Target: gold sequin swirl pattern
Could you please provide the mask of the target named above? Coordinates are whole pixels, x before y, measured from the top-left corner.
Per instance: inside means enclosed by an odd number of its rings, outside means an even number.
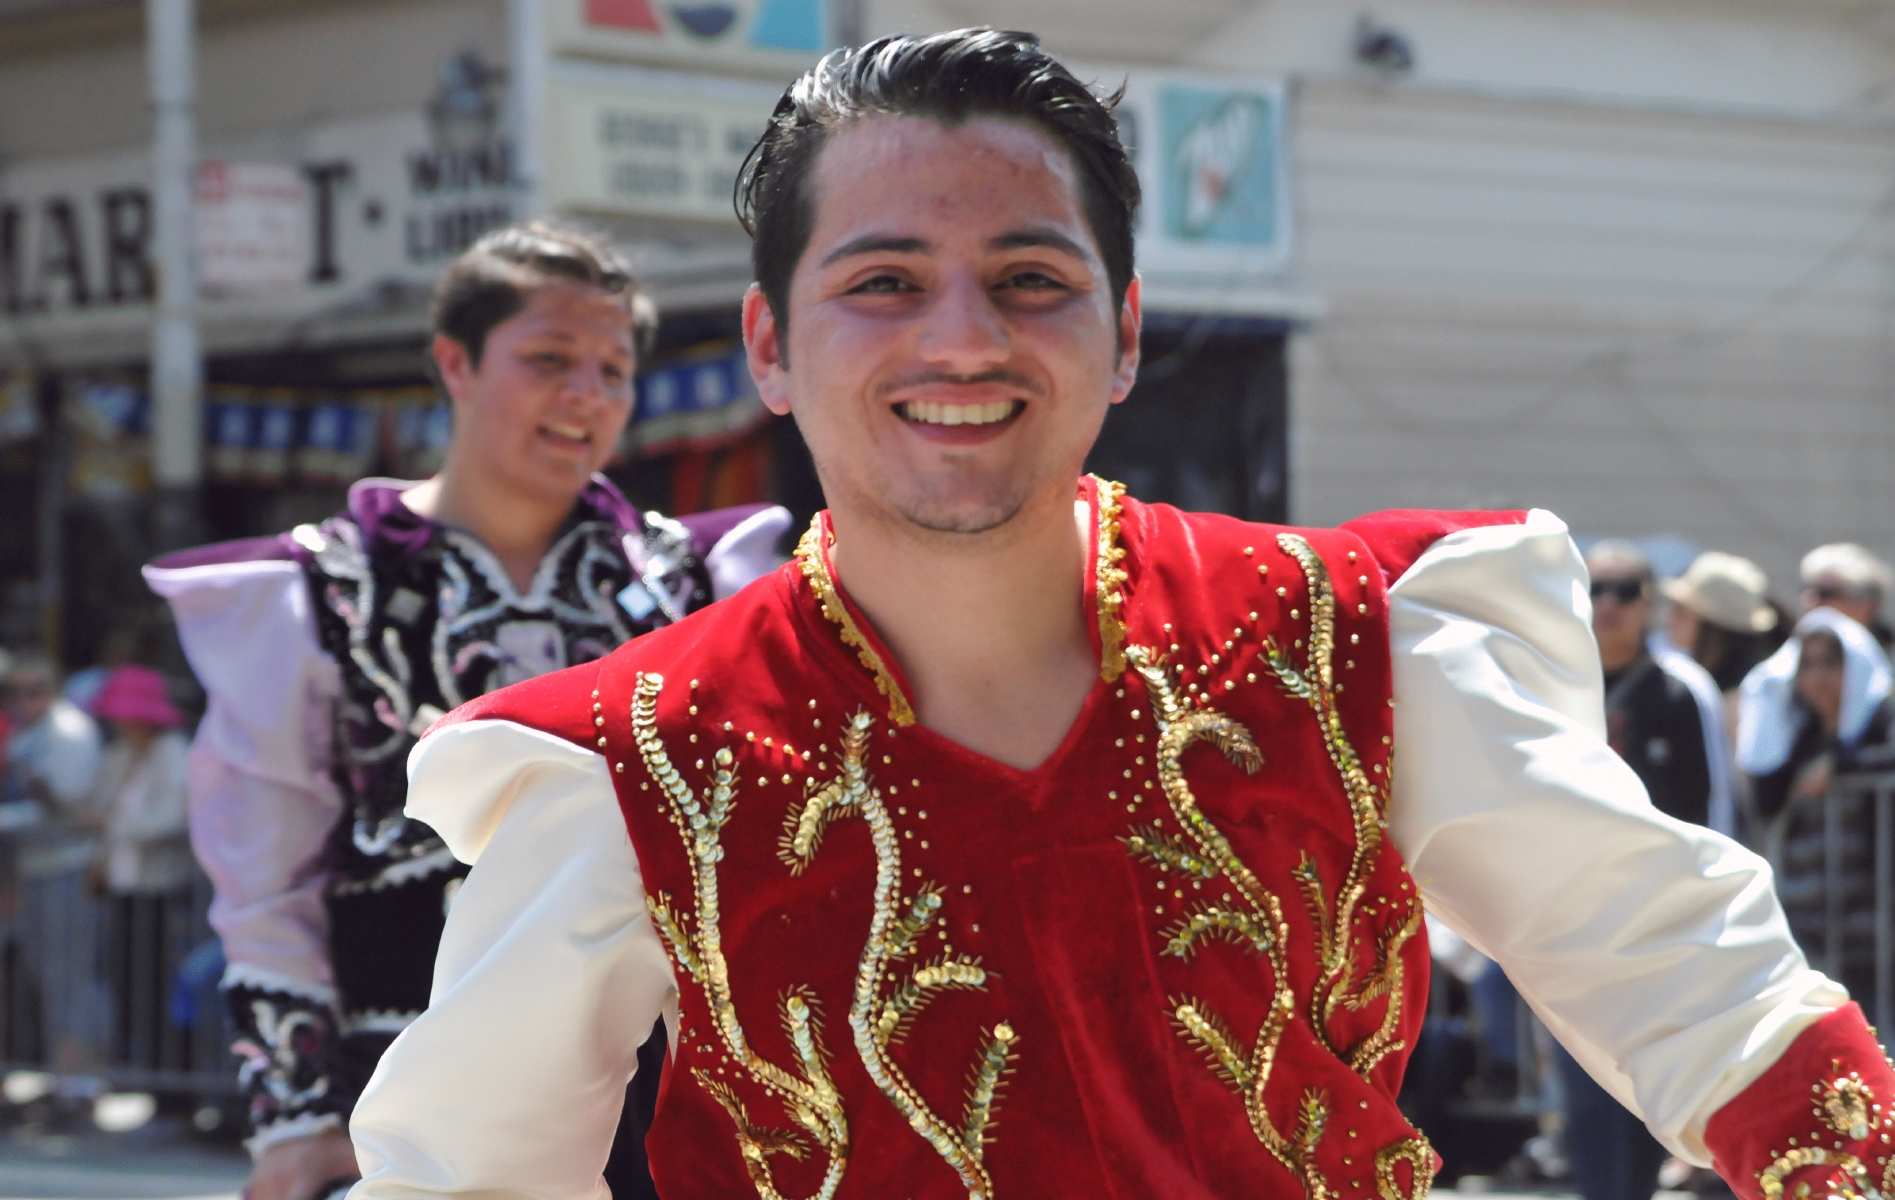
[[[898,681],[858,627],[834,584],[821,543],[821,516],[819,512],[800,540],[795,554],[801,570],[818,599],[825,618],[835,625],[843,642],[857,652],[858,660],[870,673],[878,690],[889,702],[889,719],[899,726],[906,727],[915,724],[916,716]]]
[[[939,919],[945,905],[940,887],[926,883],[904,897],[899,837],[882,795],[866,768],[873,718],[861,710],[850,721],[842,743],[840,775],[830,782],[809,781],[804,799],[790,804],[779,854],[797,872],[806,868],[820,848],[823,832],[839,817],[859,817],[868,825],[877,864],[870,930],[860,960],[848,1019],[858,1054],[871,1080],[904,1119],[958,1175],[971,1200],[992,1200],[995,1186],[983,1162],[998,1093],[1015,1052],[1017,1037],[1008,1023],[996,1024],[974,1062],[961,1123],[955,1128],[939,1117],[898,1065],[889,1050],[931,1000],[949,989],[985,989],[988,975],[977,959],[963,955],[938,955],[913,967],[897,983],[894,964],[916,955],[923,935]]]
[[[1116,681],[1126,670],[1125,646],[1127,633],[1124,611],[1125,598],[1123,588],[1129,577],[1122,564],[1126,554],[1120,543],[1121,502],[1125,491],[1124,484],[1092,476],[1097,492],[1096,561],[1095,584],[1098,629],[1101,646],[1101,678],[1108,683]]]
[[[677,963],[703,989],[712,1024],[728,1058],[781,1103],[797,1129],[768,1128],[754,1124],[736,1091],[701,1068],[691,1071],[695,1079],[727,1112],[735,1124],[741,1157],[761,1200],[787,1200],[775,1184],[769,1160],[779,1153],[801,1161],[809,1155],[812,1141],[827,1157],[827,1168],[813,1200],[832,1200],[841,1184],[850,1149],[848,1121],[840,1095],[829,1074],[819,1023],[806,993],[792,988],[782,1000],[780,1017],[798,1058],[793,1072],[762,1059],[749,1045],[730,990],[729,973],[721,941],[718,865],[724,857],[720,836],[736,805],[736,783],[731,752],[726,748],[716,751],[711,785],[700,796],[687,784],[670,760],[656,727],[656,706],[665,680],[657,673],[642,673],[637,680],[632,708],[633,738],[646,771],[665,799],[668,815],[685,842],[696,911],[682,912],[666,892],[648,898],[655,924]]]

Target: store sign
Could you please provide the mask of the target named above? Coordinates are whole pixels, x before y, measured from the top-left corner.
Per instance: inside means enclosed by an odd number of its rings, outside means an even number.
[[[429,287],[439,267],[488,230],[512,220],[518,184],[510,142],[500,127],[499,70],[465,53],[443,64],[436,93],[423,111],[313,125],[299,132],[299,157],[277,162],[234,161],[210,138],[198,183],[197,239],[208,326],[229,318],[316,316],[410,287]],[[0,314],[15,318],[25,332],[54,334],[139,312],[156,293],[149,151],[137,149],[116,153],[12,161],[0,171]]]
[[[1292,243],[1284,135],[1286,91],[1282,83],[1200,75],[1155,74],[1133,69],[1087,71],[1085,76],[1102,80],[1125,78],[1127,93],[1119,111],[1121,126],[1145,192],[1138,233],[1138,260],[1142,271],[1225,277],[1278,273],[1288,265]]]
[[[420,113],[324,125],[308,131],[305,156],[296,162],[209,164],[200,187],[200,276],[213,321],[221,303],[261,297],[267,310],[247,304],[231,311],[302,314],[331,308],[350,295],[398,284],[428,285],[441,265],[487,231],[512,220],[514,189],[510,151],[505,140],[460,147],[439,144]],[[0,210],[0,311],[29,327],[58,326],[149,305],[155,292],[148,154],[135,152],[16,163],[6,168]]]
[[[743,85],[699,95],[583,77],[554,79],[548,83],[547,198],[558,208],[617,214],[733,222],[732,193],[739,169],[764,128],[776,97],[775,91]]]
[[[554,54],[661,65],[718,68],[787,77],[809,66],[833,41],[829,0],[544,0],[548,47]]]
[[[195,196],[196,242],[199,285],[207,291],[239,294],[285,290],[299,285],[309,273],[311,230],[308,193],[301,174],[293,165],[268,163],[233,163],[214,161],[200,165]]]

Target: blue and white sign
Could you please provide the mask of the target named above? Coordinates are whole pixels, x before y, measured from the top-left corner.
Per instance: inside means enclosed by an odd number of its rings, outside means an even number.
[[[1284,140],[1286,90],[1280,81],[1196,75],[1152,74],[1131,69],[1121,110],[1121,126],[1145,192],[1138,232],[1138,263],[1145,273],[1204,276],[1235,280],[1278,274],[1288,266],[1291,252],[1291,209]],[[1100,82],[1116,85],[1109,72],[1097,72]]]

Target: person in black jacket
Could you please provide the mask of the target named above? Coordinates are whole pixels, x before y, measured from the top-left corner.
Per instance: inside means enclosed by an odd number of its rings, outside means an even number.
[[[1602,541],[1587,554],[1595,631],[1604,675],[1608,742],[1644,783],[1655,806],[1672,817],[1702,825],[1711,822],[1713,762],[1721,756],[1722,739],[1715,707],[1708,711],[1694,693],[1680,654],[1653,655],[1647,643],[1657,589],[1650,562],[1633,544],[1621,541]],[[1607,1093],[1562,1049],[1557,1055],[1566,1101],[1566,1146],[1578,1189],[1585,1200],[1650,1200],[1667,1153],[1640,1121]]]

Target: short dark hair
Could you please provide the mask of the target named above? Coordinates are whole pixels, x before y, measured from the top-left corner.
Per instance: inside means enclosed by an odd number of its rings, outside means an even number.
[[[558,279],[570,279],[625,298],[630,311],[636,352],[642,362],[652,348],[657,326],[657,309],[640,290],[627,261],[600,238],[538,220],[529,220],[486,233],[447,266],[436,287],[431,313],[433,329],[465,346],[473,365],[478,368],[489,332],[524,308],[532,293]]]
[[[1035,34],[979,27],[926,36],[898,35],[878,39],[860,48],[835,50],[786,90],[738,177],[734,196],[738,217],[753,239],[753,269],[779,327],[787,327],[789,284],[811,234],[815,218],[805,183],[829,132],[854,119],[877,114],[924,117],[953,127],[973,117],[1015,118],[1033,123],[1066,148],[1078,167],[1083,209],[1105,267],[1116,311],[1122,304],[1133,274],[1133,225],[1140,196],[1139,180],[1121,142],[1112,112],[1124,90],[1100,97],[1042,48]]]

